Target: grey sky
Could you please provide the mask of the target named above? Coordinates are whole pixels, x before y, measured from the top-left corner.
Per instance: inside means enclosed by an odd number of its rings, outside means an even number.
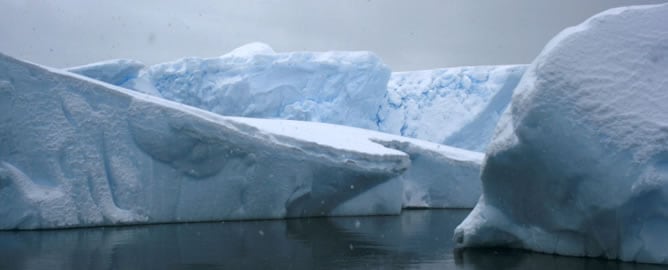
[[[429,0],[409,1],[387,0],[306,0],[272,1],[240,0],[236,1],[202,0],[188,1],[150,0],[0,0],[0,52],[50,66],[65,67],[114,58],[133,58],[149,64],[190,56],[210,57],[220,55],[248,42],[261,41],[270,45],[277,51],[314,50],[368,50],[376,52],[395,71],[466,65],[530,63],[549,39],[565,27],[577,24],[594,14],[611,7],[650,3],[660,3],[666,1],[587,0],[538,1],[534,0]]]

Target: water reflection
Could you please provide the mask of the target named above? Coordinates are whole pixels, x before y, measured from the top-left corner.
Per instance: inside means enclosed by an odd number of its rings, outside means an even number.
[[[651,270],[668,269],[668,266],[647,264],[627,263],[623,263],[616,261],[600,259],[571,257],[553,255],[527,252],[519,250],[503,249],[470,249],[456,252],[455,261],[459,268],[454,269],[506,269],[527,270],[531,269],[552,270],[560,270],[564,269],[573,270],[606,270],[610,269],[623,270]]]
[[[468,210],[422,210],[405,212],[400,216],[345,218],[328,218],[216,223],[178,224],[109,228],[98,228],[48,231],[0,232],[0,269],[369,269],[380,268],[403,269],[568,269],[664,269],[658,266],[635,264],[623,264],[602,260],[571,258],[537,254],[508,250],[467,250],[453,254],[452,230],[468,214]]]

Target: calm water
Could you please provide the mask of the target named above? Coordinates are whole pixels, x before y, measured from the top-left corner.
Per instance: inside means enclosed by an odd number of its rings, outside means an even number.
[[[404,212],[401,216],[380,217],[327,218],[268,221],[180,224],[42,231],[12,232],[0,232],[0,269],[257,269],[639,269],[667,269],[656,265],[626,264],[602,260],[563,257],[508,250],[471,250],[453,253],[452,230],[468,214],[468,210],[415,210]]]

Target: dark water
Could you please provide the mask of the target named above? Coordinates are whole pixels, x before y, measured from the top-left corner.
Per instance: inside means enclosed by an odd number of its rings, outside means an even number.
[[[330,218],[214,223],[179,224],[44,231],[0,232],[0,269],[257,269],[639,269],[666,269],[662,266],[623,263],[601,260],[564,257],[509,250],[470,250],[453,253],[452,233],[456,225],[468,214],[468,210],[414,210],[404,212],[401,216],[375,217]]]

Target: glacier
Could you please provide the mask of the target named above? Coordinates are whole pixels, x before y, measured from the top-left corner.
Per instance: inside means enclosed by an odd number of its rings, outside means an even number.
[[[398,214],[403,206],[404,182],[416,183],[412,190],[421,196],[411,199],[417,204],[428,205],[433,204],[472,205],[480,193],[480,182],[476,181],[483,155],[479,153],[398,136],[354,128],[313,122],[228,117],[67,72],[22,61],[0,54],[0,217],[0,229],[43,229],[125,224],[255,219],[335,215],[361,215]],[[132,75],[138,70],[121,68],[129,63],[139,68],[138,63],[117,61],[105,63],[105,69]],[[423,169],[432,166],[442,168],[451,167],[449,174],[426,173]],[[128,81],[111,73],[103,73],[110,82]],[[448,192],[461,192],[456,196],[442,196]],[[95,65],[79,70],[95,71]],[[450,188],[448,182],[459,188]]]
[[[486,155],[482,171],[483,195],[473,211],[455,230],[455,239],[460,248],[494,246],[521,248],[541,252],[565,255],[595,257],[647,263],[668,264],[668,123],[668,4],[611,9],[596,15],[579,25],[565,30],[552,39],[529,67],[514,93],[510,107],[502,116]]]
[[[484,150],[490,140],[499,117],[508,105],[513,91],[527,65],[455,67],[431,70],[400,72],[391,72],[374,53],[366,52],[298,52],[276,53],[268,45],[256,42],[242,46],[220,57],[208,58],[187,58],[145,67],[135,60],[114,60],[67,69],[72,72],[92,78],[196,107],[223,115],[313,121],[340,124],[391,133],[480,152]]]

